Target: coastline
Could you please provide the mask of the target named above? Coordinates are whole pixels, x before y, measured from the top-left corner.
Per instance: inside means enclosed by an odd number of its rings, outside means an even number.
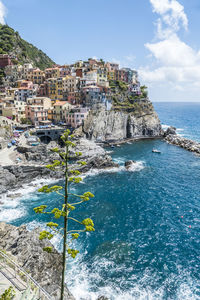
[[[171,135],[167,135],[164,139],[164,141],[172,145],[180,147],[190,152],[192,152],[199,156],[200,156],[200,143],[197,142],[187,138],[181,137],[175,134],[169,134]]]
[[[168,143],[182,148],[195,154],[200,155],[200,143],[180,136],[176,134],[176,129],[173,127],[169,127],[164,133],[163,135],[157,136],[138,136],[126,139],[116,141],[96,142],[81,138],[78,142],[78,150],[84,153],[82,159],[87,160],[87,166],[80,168],[80,172],[86,173],[94,170],[96,173],[100,170],[109,170],[112,168],[119,168],[118,164],[114,163],[108,151],[104,150],[104,148],[111,147],[117,147],[128,143],[132,143],[144,140],[162,140]],[[27,187],[33,187],[45,181],[48,182],[55,182],[63,179],[63,174],[60,172],[52,172],[44,166],[50,162],[48,160],[42,161],[43,156],[39,157],[40,162],[34,161],[26,161],[25,163],[17,164],[2,166],[0,166],[0,179],[1,183],[0,194],[1,198],[5,195],[18,193],[18,190]],[[24,150],[27,151],[32,151],[30,147]],[[37,156],[37,149],[35,147],[34,150]],[[76,166],[75,161],[72,165]],[[1,182],[5,180],[4,184]],[[53,158],[56,159],[55,155]],[[40,151],[39,147],[38,151]]]

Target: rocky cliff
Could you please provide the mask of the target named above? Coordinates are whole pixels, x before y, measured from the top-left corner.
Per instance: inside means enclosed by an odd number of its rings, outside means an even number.
[[[24,225],[19,227],[12,226],[12,225],[0,222],[0,249],[6,250],[7,254],[11,254],[17,263],[33,277],[51,296],[53,300],[58,300],[60,297],[60,287],[62,268],[62,254],[58,253],[55,248],[51,254],[43,251],[43,247],[52,246],[52,245],[49,241],[39,240],[39,229],[29,232]],[[65,300],[75,300],[71,293],[70,293],[66,287],[65,294]]]
[[[153,106],[151,102],[147,100],[144,100],[127,107],[122,106],[114,107],[108,112],[102,105],[98,110],[92,111],[89,114],[83,125],[82,131],[88,139],[103,141],[116,141],[123,140],[128,138],[141,137],[158,137],[163,134],[159,118],[154,110]]]

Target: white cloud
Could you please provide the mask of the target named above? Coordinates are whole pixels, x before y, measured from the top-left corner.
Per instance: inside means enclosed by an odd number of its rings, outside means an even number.
[[[5,24],[5,21],[6,9],[3,3],[2,2],[1,0],[0,2],[0,24]]]
[[[159,15],[157,22],[157,32],[156,36],[159,40],[154,43],[146,43],[145,46],[150,52],[152,61],[151,62],[154,67],[146,67],[140,68],[139,72],[142,79],[153,88],[158,86],[158,85],[167,87],[172,90],[183,91],[192,92],[194,88],[200,87],[200,51],[196,51],[182,40],[178,35],[178,31],[182,28],[187,30],[188,26],[188,18],[184,11],[184,7],[176,0],[149,0],[153,7],[153,11]]]
[[[150,0],[151,3],[153,8],[153,11],[161,16],[162,17],[157,20],[157,33],[158,37],[163,38],[165,38],[171,34],[171,33],[176,32],[183,26],[186,31],[188,27],[188,20],[187,16],[184,11],[184,8],[178,1],[174,0]]]

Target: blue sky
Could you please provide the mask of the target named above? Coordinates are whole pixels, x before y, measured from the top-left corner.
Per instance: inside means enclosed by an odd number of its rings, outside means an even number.
[[[103,0],[78,0],[74,1],[58,0],[2,0],[0,6],[0,22],[6,21],[12,27],[20,33],[22,37],[47,53],[58,64],[71,63],[77,60],[92,57],[102,58],[106,60],[120,62],[120,66],[129,66],[139,70],[141,81],[149,87],[149,93],[152,101],[200,101],[200,42],[198,29],[200,25],[200,2],[196,0]]]

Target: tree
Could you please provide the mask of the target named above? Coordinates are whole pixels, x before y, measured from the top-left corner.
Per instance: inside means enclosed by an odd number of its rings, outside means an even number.
[[[31,125],[32,123],[29,119],[25,118],[21,118],[20,120],[21,124],[26,124]]]
[[[140,87],[141,92],[141,96],[145,98],[147,98],[148,94],[147,88],[148,89],[145,85],[144,85]]]
[[[15,295],[15,291],[13,287],[11,285],[8,289],[7,288],[1,296],[0,294],[0,300],[10,300],[14,299]]]
[[[61,138],[64,143],[65,147],[65,152],[58,148],[51,149],[51,151],[56,153],[59,155],[59,159],[52,162],[54,163],[46,166],[51,170],[58,170],[62,169],[64,172],[65,181],[64,186],[54,186],[50,187],[46,185],[39,189],[39,192],[48,193],[54,192],[58,194],[64,200],[60,208],[54,208],[50,211],[47,211],[47,205],[41,205],[38,207],[34,208],[34,211],[39,214],[49,214],[53,215],[55,219],[63,218],[63,227],[59,228],[61,227],[56,223],[50,222],[46,224],[49,229],[41,231],[39,238],[40,240],[45,239],[51,240],[55,234],[59,234],[63,240],[63,255],[62,270],[61,293],[61,300],[65,299],[64,298],[65,275],[67,254],[73,258],[75,258],[79,251],[70,247],[70,243],[75,240],[79,238],[79,233],[84,232],[91,232],[95,230],[93,221],[89,218],[80,221],[71,216],[71,212],[76,209],[76,205],[78,205],[88,201],[95,196],[91,192],[86,192],[81,195],[70,193],[70,183],[79,183],[82,179],[80,176],[80,171],[69,166],[69,159],[75,159],[79,158],[83,154],[77,151],[73,154],[71,150],[76,147],[76,145],[73,140],[75,136],[70,135],[70,131],[66,130]],[[74,229],[68,230],[68,221],[72,221],[80,225],[82,227],[79,229]],[[52,247],[45,247],[43,250],[50,253],[52,251]],[[79,159],[78,163],[79,166],[83,166],[87,163]],[[78,198],[78,200],[74,200],[74,198]]]

